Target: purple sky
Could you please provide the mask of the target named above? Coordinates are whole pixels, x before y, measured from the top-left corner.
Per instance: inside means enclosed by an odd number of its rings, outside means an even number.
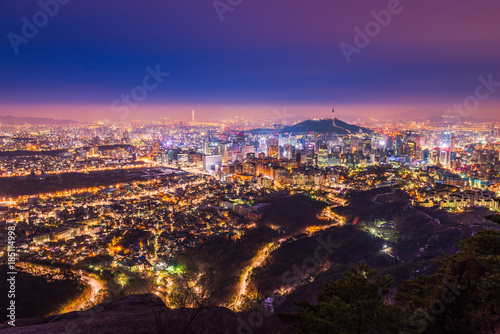
[[[258,117],[273,118],[273,109],[287,108],[305,116],[328,116],[333,99],[342,115],[377,115],[419,110],[435,110],[438,114],[476,93],[479,75],[486,78],[491,74],[494,80],[500,82],[500,2],[492,0],[404,0],[397,6],[399,14],[392,15],[390,23],[374,36],[368,46],[362,48],[347,62],[340,48],[342,42],[354,45],[355,27],[363,29],[373,19],[371,12],[387,9],[390,1],[366,0],[308,1],[286,0],[257,1],[243,0],[241,4],[224,13],[222,22],[211,0],[174,1],[74,0],[59,6],[59,12],[40,28],[36,35],[13,47],[11,41],[13,34],[22,37],[23,16],[30,21],[41,8],[38,1],[1,0],[0,31],[2,35],[0,49],[0,114],[49,116],[79,119],[100,119],[117,117],[116,108],[126,106],[121,96],[141,89],[148,65],[170,74],[148,92],[146,97],[128,109],[127,117],[133,118],[161,116],[175,118],[195,108],[201,120],[253,113]],[[469,113],[482,117],[499,114],[500,87]],[[110,105],[118,99],[113,110]]]

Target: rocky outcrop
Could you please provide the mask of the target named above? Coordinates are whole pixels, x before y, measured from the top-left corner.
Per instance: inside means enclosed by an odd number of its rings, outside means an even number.
[[[153,294],[131,295],[117,301],[103,303],[83,312],[74,312],[42,318],[16,320],[15,328],[5,323],[0,330],[0,333],[25,334],[104,334],[172,334],[189,333],[193,334],[236,333],[238,324],[238,315],[228,309],[220,307],[209,307],[201,309],[170,309],[166,307],[159,297]]]

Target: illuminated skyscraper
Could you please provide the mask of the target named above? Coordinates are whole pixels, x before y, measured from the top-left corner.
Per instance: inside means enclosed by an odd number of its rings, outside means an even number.
[[[319,148],[318,153],[318,163],[317,163],[319,167],[326,167],[329,165],[328,160],[328,152],[329,154],[328,147],[325,145],[323,145]]]
[[[406,150],[406,154],[409,156],[413,157],[417,154],[416,153],[417,146],[415,141],[408,141],[407,143]]]
[[[268,148],[268,156],[274,158],[279,158],[279,146],[275,145],[269,145]]]

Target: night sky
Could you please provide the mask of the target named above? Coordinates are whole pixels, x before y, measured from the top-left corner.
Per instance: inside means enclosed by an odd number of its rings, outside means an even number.
[[[474,94],[479,83],[478,76],[491,76],[500,83],[500,2],[493,0],[404,0],[396,7],[397,0],[313,0],[220,0],[218,13],[212,0],[60,0],[58,13],[42,23],[34,37],[23,39],[23,16],[33,23],[33,15],[42,9],[37,0],[0,0],[0,79],[0,115],[33,116],[79,119],[99,119],[116,117],[110,104],[143,83],[148,67],[170,73],[130,111],[130,118],[159,117],[188,118],[194,108],[201,120],[232,116],[275,117],[274,109],[287,109],[289,114],[309,116],[329,116],[333,99],[340,114],[374,116],[418,110],[432,110],[438,113]],[[351,55],[349,64],[340,47],[342,42],[355,46],[355,26],[363,29],[373,18],[371,11],[379,12],[390,7],[394,10],[389,23],[372,32],[371,42]],[[500,108],[500,86],[474,112],[478,117],[493,116]],[[13,47],[13,34],[24,40]]]

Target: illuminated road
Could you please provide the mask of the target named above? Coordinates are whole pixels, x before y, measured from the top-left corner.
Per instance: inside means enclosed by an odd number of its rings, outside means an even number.
[[[159,166],[170,168],[176,170],[181,170],[188,173],[201,176],[206,175],[210,175],[209,173],[200,168],[181,167],[174,165],[166,164],[162,164]]]
[[[98,303],[99,303],[99,292],[100,290],[104,290],[104,288],[100,282],[93,278],[86,276],[81,276],[81,277],[85,282],[86,284],[90,286],[91,290],[91,294],[87,297],[85,301],[79,305],[76,306],[72,309],[67,312],[78,311],[82,311],[90,308]]]
[[[377,204],[382,204],[377,202],[378,197],[383,196],[387,196],[391,194],[394,194],[395,192],[395,188],[394,188],[389,192],[375,195],[372,199],[372,203],[373,202]]]
[[[424,212],[420,210],[417,209],[420,213],[424,215],[430,219],[434,222],[438,224],[439,225],[441,225],[440,220],[436,218],[432,217]]]
[[[43,175],[57,175],[73,173],[80,173],[95,172],[115,170],[138,169],[145,169],[150,168],[155,166],[151,163],[148,165],[116,165],[109,167],[102,166],[100,167],[86,166],[88,167],[77,169],[72,169],[70,168],[58,171],[52,171],[48,170],[43,172]],[[12,174],[0,174],[0,177],[23,177],[32,175],[30,170],[25,172]]]
[[[84,302],[70,309],[65,309],[64,312],[80,311],[88,309],[97,304],[101,301],[99,298],[99,293],[101,290],[105,290],[104,286],[97,280],[91,277],[85,275],[84,271],[72,271],[72,273],[78,276],[83,280],[86,285],[90,286],[91,289],[90,296],[86,296]],[[30,267],[35,270],[35,271],[28,271],[33,275],[37,275],[50,273],[52,272],[42,265],[26,262],[19,262],[17,265],[22,268],[26,269]],[[60,310],[52,314],[57,314],[62,313],[62,310]],[[38,271],[38,273],[34,272]]]
[[[240,281],[240,285],[235,300],[229,307],[230,309],[237,310],[241,309],[243,297],[246,295],[247,289],[249,282],[250,276],[253,270],[258,267],[262,265],[262,264],[267,258],[271,254],[274,243],[269,243],[268,245],[258,252],[257,256],[253,259],[252,264],[246,268],[241,276]]]
[[[249,266],[245,268],[243,273],[240,278],[240,283],[237,294],[234,301],[227,307],[230,309],[236,311],[240,311],[242,306],[243,300],[247,293],[247,288],[249,284],[252,272],[255,268],[260,267],[269,256],[271,254],[280,247],[281,244],[287,241],[296,237],[296,235],[303,233],[300,232],[282,239],[276,243],[272,242],[268,244],[261,250],[258,253]],[[318,230],[308,234],[309,237],[334,226],[343,225],[343,222],[336,221],[333,223],[328,225],[320,226],[322,227]]]

